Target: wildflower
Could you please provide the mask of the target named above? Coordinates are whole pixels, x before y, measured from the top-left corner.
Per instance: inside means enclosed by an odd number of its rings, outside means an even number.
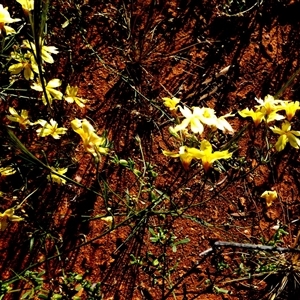
[[[174,110],[176,111],[178,108],[177,104],[178,105],[180,101],[181,100],[175,97],[169,98],[170,97],[165,97],[161,99],[164,100],[164,105],[170,109],[171,111]]]
[[[266,201],[266,206],[269,207],[272,205],[273,201],[277,199],[278,197],[277,192],[275,191],[265,191],[260,197],[265,199]]]
[[[232,157],[232,153],[229,153],[228,150],[222,151],[218,151],[212,152],[212,146],[209,141],[205,140],[204,139],[201,143],[200,149],[201,153],[200,158],[201,158],[203,167],[206,173],[209,169],[210,169],[214,161],[222,159],[228,159]]]
[[[179,153],[177,152],[173,152],[162,150],[164,151],[162,151],[165,156],[169,156],[175,158],[175,157],[179,157],[183,166],[185,170],[188,170],[191,163],[193,159],[199,159],[202,157],[202,153],[199,149],[191,147],[183,146],[182,145],[179,149]]]
[[[284,101],[281,106],[282,108],[286,113],[286,117],[288,121],[292,121],[291,120],[294,116],[296,112],[296,111],[300,109],[299,102],[299,101],[292,102]]]
[[[193,133],[197,133],[201,134],[203,132],[204,128],[204,127],[200,121],[198,115],[195,112],[195,108],[194,107],[193,114],[190,109],[186,107],[182,108],[180,106],[180,110],[182,114],[185,118],[182,122],[181,124],[175,126],[174,130],[176,132],[180,130],[184,130],[189,124]]]
[[[4,24],[11,23],[21,21],[21,19],[12,19],[8,11],[8,7],[5,7],[5,9],[1,3],[0,6],[0,34],[5,33],[8,35],[15,33],[17,32],[11,27]]]
[[[54,60],[51,54],[58,54],[59,52],[55,46],[46,46],[42,43],[44,43],[44,41],[40,41],[40,53],[42,60],[48,63],[54,63]],[[36,47],[34,43],[27,40],[23,40],[23,45],[27,48],[32,50],[35,54],[36,56]]]
[[[34,72],[38,74],[38,67],[36,63],[33,55],[29,52],[28,51],[25,55],[17,53],[12,53],[11,56],[14,60],[18,61],[18,63],[11,65],[8,70],[13,75],[21,73],[24,69],[24,76],[26,80],[33,80],[34,78]]]
[[[278,140],[275,145],[275,147],[278,152],[283,150],[288,142],[289,142],[291,146],[297,149],[299,149],[300,144],[300,140],[295,136],[300,136],[300,131],[298,131],[290,130],[291,126],[290,122],[286,121],[284,121],[282,125],[281,129],[275,126],[270,128],[275,134],[279,134],[280,136]]]
[[[46,83],[45,81],[45,87],[48,100],[50,105],[52,104],[52,100],[55,99],[61,100],[63,96],[63,94],[59,91],[55,89],[61,85],[61,80],[57,79],[53,79]],[[38,80],[37,82],[32,84],[31,87],[33,89],[40,92],[43,92],[43,90],[41,82]],[[47,103],[45,95],[43,93],[42,100],[45,106]]]
[[[50,173],[47,177],[48,181],[50,181],[58,183],[59,185],[61,184],[65,184],[66,182],[66,180],[58,175],[56,174],[64,175],[68,170],[68,168],[58,168],[50,167],[53,172]]]
[[[22,5],[22,9],[27,12],[33,10],[34,8],[34,0],[16,0],[18,3]]]
[[[256,108],[261,109],[263,108],[265,112],[266,115],[268,115],[272,113],[283,109],[282,108],[280,105],[281,104],[285,101],[281,100],[278,100],[274,99],[274,97],[270,95],[266,95],[268,96],[265,96],[264,100],[256,98],[254,99],[260,104],[255,106]]]
[[[244,118],[249,117],[251,117],[253,119],[255,126],[258,126],[259,122],[260,124],[264,118],[264,113],[260,111],[253,111],[253,109],[250,109],[250,110],[247,108],[237,112]]]
[[[0,231],[4,231],[7,228],[8,224],[9,221],[14,222],[18,222],[23,220],[24,219],[16,215],[14,215],[15,209],[13,208],[9,208],[11,209],[7,209],[4,213],[0,213]]]
[[[19,124],[22,129],[26,129],[27,127],[27,125],[31,125],[34,124],[30,122],[28,118],[28,111],[26,110],[21,110],[21,114],[19,115],[16,110],[12,107],[9,107],[9,111],[11,115],[7,115],[7,117],[10,121],[19,123]]]
[[[99,154],[107,155],[109,150],[107,146],[107,138],[98,136],[95,132],[95,130],[91,124],[85,119],[81,120],[80,120],[76,118],[70,122],[73,130],[81,136],[85,150],[95,156]]]
[[[60,135],[66,134],[67,128],[62,127],[58,128],[58,124],[55,120],[51,119],[49,124],[47,121],[41,119],[37,121],[36,124],[40,124],[42,127],[36,130],[36,131],[40,137],[45,137],[49,135],[50,135],[55,139],[59,139],[61,138]]]
[[[258,109],[256,110],[262,112],[264,115],[264,120],[268,123],[275,120],[281,120],[285,117],[277,113],[278,111],[283,110],[282,106],[280,105],[285,101],[281,100],[274,99],[274,97],[270,95],[266,95],[268,96],[265,96],[264,100],[255,98],[255,100],[260,104],[255,106]]]
[[[12,175],[16,173],[16,170],[12,167],[0,167],[0,175],[3,176],[8,176]]]
[[[67,88],[66,89],[66,96],[64,98],[68,103],[72,103],[74,102],[80,107],[82,108],[86,105],[84,105],[87,101],[87,100],[77,97],[78,88],[77,86],[73,86],[73,87],[68,84]]]

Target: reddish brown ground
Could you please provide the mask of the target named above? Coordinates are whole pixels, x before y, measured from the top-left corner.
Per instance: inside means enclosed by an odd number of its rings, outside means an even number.
[[[1,181],[1,191],[9,193],[0,201],[3,210],[13,205],[11,200],[12,194],[22,199],[37,188],[24,207],[25,222],[13,225],[1,234],[1,276],[3,280],[11,278],[32,264],[57,254],[61,255],[37,266],[32,270],[45,271],[46,288],[59,292],[61,277],[64,273],[73,272],[80,273],[93,282],[100,282],[104,299],[211,299],[264,299],[274,283],[280,282],[280,278],[262,276],[248,281],[232,281],[248,275],[237,273],[243,251],[250,273],[254,273],[258,259],[253,252],[243,249],[220,249],[217,254],[206,257],[198,256],[216,240],[260,244],[271,239],[275,231],[272,227],[280,222],[289,234],[283,237],[279,246],[288,247],[292,245],[297,234],[299,212],[299,181],[300,167],[299,152],[289,147],[281,153],[273,156],[271,162],[262,164],[261,159],[267,152],[263,137],[263,126],[256,129],[251,125],[237,142],[235,157],[229,164],[236,166],[236,170],[224,163],[225,172],[211,171],[207,176],[195,165],[186,173],[179,162],[162,155],[161,149],[173,150],[176,146],[168,131],[168,127],[173,124],[161,110],[167,112],[162,103],[161,97],[174,95],[190,106],[213,106],[219,115],[256,105],[254,98],[277,93],[299,68],[300,22],[298,14],[300,6],[296,1],[263,1],[248,12],[234,16],[226,15],[225,1],[181,1],[177,0],[115,1],[86,0],[76,4],[71,1],[55,1],[51,7],[48,22],[49,44],[57,46],[60,52],[53,67],[48,68],[47,77],[63,79],[64,89],[67,83],[79,86],[80,96],[90,100],[84,110],[56,101],[53,116],[68,128],[73,117],[90,117],[99,134],[106,129],[114,144],[113,151],[119,158],[135,160],[137,168],[143,172],[142,153],[135,137],[139,135],[145,161],[152,164],[159,175],[153,182],[156,188],[170,197],[153,209],[146,192],[137,199],[131,199],[128,205],[137,211],[135,215],[126,208],[126,191],[136,198],[139,186],[134,175],[122,167],[110,163],[110,158],[104,158],[97,170],[89,154],[82,154],[79,137],[71,129],[65,138],[55,141],[50,137],[38,141],[33,131],[27,135],[17,128],[13,130],[33,154],[52,165],[69,166],[68,176],[106,196],[99,196],[70,184],[61,187],[47,182],[46,172],[25,162],[4,145],[3,153],[20,168],[18,174]],[[1,103],[3,122],[9,106],[29,109],[33,120],[47,116],[47,109],[34,99],[21,99],[11,96]],[[156,228],[160,227],[173,233],[178,241],[185,238],[190,240],[187,244],[179,245],[175,254],[167,245],[156,245],[150,241],[149,227]],[[147,251],[158,257],[161,269],[146,261],[140,266],[131,264],[131,255],[146,258]],[[276,189],[281,198],[267,209],[260,194],[267,189]],[[297,77],[280,97],[284,99],[299,100],[299,82]],[[100,236],[110,228],[105,221],[93,217],[107,215],[114,214],[114,224],[120,224],[129,216],[128,220],[106,235]],[[235,117],[230,121],[237,132],[249,122]],[[216,79],[215,75],[227,66],[231,66],[227,74]],[[213,286],[227,290],[229,294],[217,294]],[[70,24],[62,30],[63,16],[70,20]],[[218,270],[222,261],[229,265],[224,271]],[[20,293],[13,293],[9,299],[20,299]],[[232,8],[231,15],[239,12],[236,3]],[[256,1],[247,1],[245,9],[250,8]],[[296,130],[300,129],[299,119],[295,119]],[[15,288],[23,288],[24,284],[16,283]],[[157,211],[173,213],[158,215]],[[243,166],[240,157],[247,158]],[[147,207],[149,212],[140,212]],[[177,262],[177,267],[168,275]],[[272,255],[267,253],[268,261]]]

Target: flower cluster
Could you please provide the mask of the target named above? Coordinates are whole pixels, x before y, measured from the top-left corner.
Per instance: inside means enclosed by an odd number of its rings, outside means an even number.
[[[62,85],[62,80],[55,78],[47,81],[45,71],[47,64],[52,64],[55,62],[53,55],[59,54],[58,47],[48,45],[44,37],[36,37],[37,32],[32,32],[33,40],[23,40],[20,45],[14,45],[13,50],[10,55],[9,60],[13,62],[7,69],[13,75],[23,74],[24,78],[29,81],[31,89],[41,93],[41,99],[44,105],[53,105],[54,100],[64,100],[68,103],[74,103],[82,109],[88,101],[78,96],[79,88],[76,86],[72,86],[69,84],[66,86],[65,95],[59,90]],[[59,139],[67,133],[68,128],[63,126],[59,126],[57,121],[52,118],[49,120],[40,119],[34,122],[30,120],[28,111],[24,109],[18,111],[13,107],[8,107],[9,113],[6,118],[12,122],[18,123],[21,129],[24,130],[32,126],[39,126],[36,130],[37,136],[43,138],[49,136],[55,139]],[[71,123],[72,128],[80,135],[83,141],[84,150],[95,156],[106,155],[109,151],[109,144],[106,137],[97,135],[92,125],[85,119],[84,120],[74,119]],[[7,8],[0,5],[0,34],[4,35],[13,34],[17,34],[15,30],[7,25],[22,20],[11,18]],[[21,5],[26,18],[30,22],[31,28],[35,28],[33,12],[34,8],[34,0],[16,0]],[[65,180],[58,176],[64,174],[68,168],[52,168],[53,172],[49,174],[48,179],[59,184],[64,184]],[[8,169],[0,169],[1,175],[10,173]]]
[[[17,79],[25,79],[25,81],[31,89],[39,93],[39,97],[44,105],[51,105],[50,111],[56,100],[64,100],[67,105],[74,103],[80,108],[84,108],[87,102],[86,99],[81,98],[78,86],[67,84],[64,94],[60,87],[64,85],[59,78],[48,78],[47,66],[51,65],[55,63],[55,55],[59,54],[58,48],[47,43],[46,36],[43,32],[45,28],[37,28],[42,24],[34,24],[36,17],[34,16],[35,0],[16,0],[22,7],[25,19],[31,25],[24,28],[30,28],[33,30],[28,35],[30,40],[24,40],[19,44],[13,35],[18,33],[15,29],[11,27],[11,24],[22,20],[18,18],[12,18],[7,8],[0,4],[0,33],[2,40],[2,45],[3,51],[6,41],[9,41],[7,49],[12,49],[8,57],[8,71],[11,76],[10,85],[11,87]],[[60,124],[54,118],[54,113],[51,113],[51,118],[41,118],[34,122],[28,111],[28,110],[11,106],[8,109],[7,119],[11,122],[19,124],[20,129],[27,130],[34,128],[39,138],[52,138],[56,140],[60,139],[67,133],[69,124]],[[76,118],[71,122],[71,126],[81,137],[83,142],[84,150],[89,153],[98,158],[102,155],[108,155],[110,148],[110,144],[105,134],[102,136],[98,136],[94,128],[86,119],[80,120]],[[52,183],[60,185],[66,184],[67,179],[66,174],[68,171],[68,167],[50,166],[43,164],[48,171],[47,180]],[[10,222],[18,222],[24,219],[15,214],[15,211],[20,208],[27,197],[16,207],[12,207],[0,213],[0,231],[4,231],[8,226]],[[0,167],[0,176],[1,178],[15,174],[17,170],[10,166],[6,167]],[[47,9],[40,11],[46,19]],[[4,193],[0,192],[1,197]],[[17,106],[21,106],[20,102]]]
[[[264,100],[260,99],[255,100],[259,103],[255,106],[255,110],[246,108],[246,109],[239,111],[240,116],[245,117],[251,117],[256,127],[263,121],[267,124],[273,121],[277,121],[284,120],[280,128],[276,126],[269,126],[269,129],[274,133],[280,135],[275,145],[275,148],[278,152],[283,150],[288,143],[293,147],[297,149],[300,147],[300,139],[296,138],[300,135],[300,131],[291,130],[291,121],[292,119],[300,108],[299,101],[294,102],[287,100],[283,100],[275,99],[272,95],[267,95]],[[285,114],[280,114],[277,112],[284,112]]]
[[[173,112],[179,110],[184,119],[178,124],[174,128],[170,126],[169,130],[171,134],[181,140],[179,133],[184,136],[184,140],[190,136],[189,129],[192,133],[192,136],[197,135],[202,136],[206,127],[211,129],[212,132],[219,130],[233,134],[234,130],[226,118],[234,115],[229,114],[219,117],[217,117],[214,109],[207,107],[192,107],[192,110],[180,103],[180,99],[172,97],[174,98],[163,98],[165,106],[169,108]],[[199,145],[199,148],[183,145],[179,147],[179,151],[175,152],[163,150],[163,155],[173,157],[179,157],[185,170],[189,169],[192,160],[201,160],[204,171],[207,173],[212,166],[214,162],[221,159],[229,159],[232,155],[228,150],[222,151],[213,151],[213,147],[209,141],[203,138]]]
[[[9,66],[8,70],[12,75],[16,75],[22,73],[25,79],[32,82],[30,87],[34,90],[42,93],[41,99],[44,105],[52,105],[53,100],[60,100],[64,99],[67,103],[76,103],[81,108],[85,107],[86,100],[77,96],[78,90],[78,86],[70,86],[68,83],[65,93],[65,97],[58,89],[62,84],[61,80],[56,78],[47,81],[44,77],[45,70],[44,68],[45,64],[53,64],[54,62],[53,54],[58,54],[59,52],[56,46],[49,46],[45,44],[45,39],[39,38],[38,45],[33,42],[28,40],[24,40],[21,46],[15,46],[13,51],[10,55],[10,60],[15,62]],[[10,34],[16,33],[14,29],[6,25],[7,24],[19,21],[21,19],[12,19],[7,9],[0,5],[0,34],[3,32]],[[17,2],[22,5],[25,15],[30,14],[34,7],[34,0],[18,0]],[[29,18],[30,22],[34,22],[33,18]],[[38,52],[40,56],[39,61],[37,58]],[[41,64],[40,69],[37,60]],[[34,23],[30,25],[34,27]]]
[[[181,113],[184,117],[183,121],[179,124],[175,126],[174,131],[176,132],[184,130],[189,126],[192,132],[202,134],[204,130],[204,126],[210,127],[214,129],[216,128],[221,130],[225,132],[227,131],[232,134],[234,132],[231,126],[225,118],[233,115],[228,114],[219,118],[215,115],[214,109],[206,107],[193,107],[191,111],[188,107],[184,106],[183,109],[180,105],[179,109]]]

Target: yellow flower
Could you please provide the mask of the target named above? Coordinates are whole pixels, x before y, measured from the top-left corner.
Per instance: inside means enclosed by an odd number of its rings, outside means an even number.
[[[47,83],[45,82],[46,91],[50,106],[52,104],[52,100],[55,99],[61,100],[63,96],[63,94],[59,91],[55,89],[61,85],[61,80],[57,79],[52,79]],[[43,92],[43,90],[41,82],[38,80],[37,82],[32,84],[31,87],[33,89],[40,92]],[[42,100],[45,106],[47,103],[45,95],[43,93]]]
[[[265,191],[261,196],[262,199],[263,197],[266,201],[266,206],[269,207],[272,205],[273,201],[277,199],[278,197],[277,192],[275,191]]]
[[[164,100],[164,105],[170,109],[171,111],[173,110],[177,110],[178,108],[178,106],[177,106],[180,101],[181,100],[175,97],[169,98],[170,97],[165,97],[161,99]]]
[[[67,128],[62,127],[58,128],[58,124],[55,120],[51,119],[49,124],[47,121],[41,119],[37,121],[36,124],[40,124],[42,127],[36,130],[36,131],[40,137],[45,137],[49,135],[50,135],[55,139],[60,139],[61,137],[60,135],[66,134]]]
[[[270,95],[266,95],[268,96],[265,96],[264,100],[255,98],[255,100],[260,104],[255,106],[257,108],[257,112],[259,111],[263,113],[264,115],[264,119],[267,123],[271,122],[275,120],[281,120],[285,118],[285,117],[277,113],[278,111],[283,110],[282,106],[281,104],[285,101],[281,100],[274,99],[274,97]]]
[[[0,167],[0,175],[3,176],[7,176],[12,175],[16,173],[16,170],[14,168],[10,167]]]
[[[286,116],[288,121],[292,121],[291,120],[294,116],[296,112],[296,111],[300,109],[299,102],[299,101],[292,102],[284,101],[282,104],[282,109],[286,112]]]
[[[34,0],[16,0],[18,3],[22,5],[23,10],[28,11],[30,11],[34,9]]]
[[[95,130],[91,124],[85,119],[81,120],[80,120],[76,118],[70,122],[73,130],[78,134],[81,136],[85,150],[95,156],[101,154],[105,155],[109,153],[109,149],[107,146],[107,138],[98,136],[95,132]]]
[[[9,26],[8,26],[4,24],[10,23],[8,24],[15,22],[21,21],[21,19],[12,19],[8,11],[8,7],[4,8],[2,4],[0,4],[0,34],[5,33],[8,35],[15,33],[16,33],[14,29]]]
[[[24,219],[16,215],[14,215],[15,209],[13,208],[9,208],[11,209],[7,209],[4,213],[0,213],[0,231],[4,231],[7,228],[8,224],[9,221],[14,222],[18,222],[23,220]]]
[[[63,178],[52,172],[47,176],[48,181],[50,181],[58,183],[59,185],[61,184],[65,184],[66,182],[67,181]],[[53,171],[61,175],[64,175],[68,170],[68,168],[58,168],[50,167],[52,171]]]
[[[200,148],[201,154],[200,159],[201,157],[203,167],[206,173],[209,169],[210,169],[214,161],[215,162],[217,160],[224,159],[228,159],[232,157],[232,153],[229,153],[228,150],[222,151],[218,151],[212,152],[212,145],[206,140],[202,140]]]
[[[10,66],[8,70],[11,74],[18,74],[22,72],[24,69],[24,76],[26,80],[33,80],[34,78],[34,72],[38,74],[38,67],[32,54],[33,53],[27,52],[25,55],[13,52],[11,55],[12,58],[19,62]]]
[[[41,44],[41,48],[40,52],[42,60],[48,63],[54,63],[54,60],[51,54],[58,54],[59,52],[55,46],[46,46],[42,43],[44,43],[44,41],[41,41],[40,44]],[[36,47],[34,43],[24,39],[23,44],[26,48],[31,49],[36,55]]]
[[[184,130],[186,128],[190,125],[191,129],[193,133],[197,133],[201,134],[203,132],[204,128],[204,127],[200,121],[198,116],[197,113],[198,112],[197,109],[195,114],[195,108],[193,108],[193,114],[190,109],[186,107],[183,108],[179,107],[180,110],[182,114],[185,118],[181,123],[182,124],[177,125],[174,127],[174,131],[176,132],[180,130]]]
[[[79,97],[77,97],[78,88],[77,86],[73,86],[73,87],[68,84],[67,88],[66,89],[66,96],[64,98],[68,103],[72,103],[75,102],[79,107],[83,108],[85,106],[84,104],[88,101]]]
[[[191,147],[183,146],[182,145],[179,149],[179,153],[177,152],[173,152],[162,150],[164,151],[162,151],[165,156],[169,156],[174,158],[179,157],[183,166],[185,170],[188,170],[191,163],[193,159],[199,159],[202,157],[202,153],[199,149]]]
[[[283,150],[288,142],[289,142],[291,146],[297,149],[299,149],[300,144],[300,140],[295,136],[300,136],[300,131],[298,131],[290,130],[291,126],[290,122],[286,121],[284,121],[282,125],[281,129],[275,126],[270,128],[275,134],[279,134],[280,136],[278,140],[275,145],[275,147],[278,152]]]
[[[274,99],[274,97],[270,95],[266,95],[268,96],[265,96],[264,100],[255,98],[255,100],[260,104],[255,106],[259,110],[263,108],[265,112],[266,115],[268,115],[272,113],[283,109],[282,108],[280,105],[281,104],[285,101],[281,100]]]
[[[285,101],[281,100],[277,100],[273,98],[275,97],[268,95],[263,99],[265,100],[255,98],[255,100],[260,104],[255,106],[257,111],[253,111],[253,109],[248,110],[250,109],[247,108],[243,110],[238,112],[243,118],[250,117],[253,119],[255,126],[256,126],[264,120],[267,124],[268,123],[275,120],[281,120],[285,117],[277,113],[278,111],[283,110],[282,106],[280,105]]]
[[[250,109],[250,110],[247,108],[241,111],[238,111],[238,112],[243,118],[250,117],[253,119],[255,126],[258,126],[260,122],[261,123],[264,118],[264,113],[260,111],[253,111],[253,109]]]
[[[11,107],[9,107],[9,111],[11,115],[7,115],[7,117],[10,121],[19,123],[19,124],[22,129],[26,129],[27,127],[27,125],[31,125],[34,124],[30,122],[28,118],[28,111],[26,110],[21,110],[21,114],[19,115],[15,109]]]

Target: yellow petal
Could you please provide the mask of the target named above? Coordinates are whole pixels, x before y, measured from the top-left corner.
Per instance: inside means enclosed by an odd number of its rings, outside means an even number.
[[[52,97],[53,95],[53,99],[61,100],[63,96],[62,92],[59,91],[52,88],[47,87],[47,91],[51,94]]]
[[[54,88],[61,86],[61,80],[59,79],[53,79],[49,81],[47,85],[47,87]]]
[[[14,64],[9,67],[8,70],[11,74],[15,75],[20,73],[24,68],[24,67],[23,63],[16,63],[18,64]]]
[[[20,4],[21,4],[23,9],[30,11],[34,9],[34,0],[15,0]]]
[[[275,145],[275,149],[279,152],[283,150],[285,147],[287,143],[288,139],[286,135],[284,134],[280,136]]]
[[[28,66],[24,68],[24,76],[26,80],[33,80],[34,78],[34,74],[29,66]]]
[[[31,86],[31,88],[37,91],[42,92],[43,92],[43,89],[40,83],[36,83],[34,82]]]
[[[179,157],[179,153],[175,152],[167,151],[166,150],[162,150],[162,153],[166,156],[173,157],[174,158]]]
[[[94,132],[95,130],[93,126],[85,119],[83,119],[82,122],[82,128],[84,131],[85,132]]]
[[[79,119],[75,118],[75,119],[71,121],[71,125],[72,129],[76,132],[76,130],[77,130],[81,127],[82,123],[83,122]]]
[[[292,147],[297,148],[295,149],[299,149],[300,144],[300,140],[295,136],[293,134],[289,133],[288,135],[287,133],[287,138]]]
[[[201,143],[200,149],[201,151],[205,151],[207,153],[211,153],[212,151],[212,146],[209,141],[208,141],[204,139]]]
[[[19,115],[16,110],[12,107],[9,107],[9,111],[11,115],[15,117],[19,117]]]
[[[195,118],[192,118],[190,124],[192,132],[202,134],[203,130],[204,132],[204,127],[200,121],[201,120],[199,120]]]
[[[5,25],[4,28],[6,32],[7,35],[16,34],[16,32],[12,27]]]

